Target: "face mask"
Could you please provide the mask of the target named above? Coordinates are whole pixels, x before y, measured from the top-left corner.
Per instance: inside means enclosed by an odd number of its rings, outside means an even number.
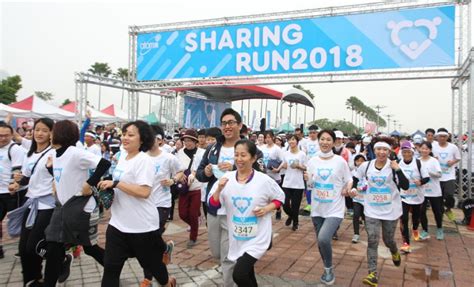
[[[225,173],[225,171],[220,170],[218,167],[218,165],[212,165],[212,169],[214,176],[218,179],[220,179]]]
[[[329,158],[333,156],[334,154],[332,150],[332,148],[330,151],[325,153],[321,151],[320,150],[319,157],[324,158]]]

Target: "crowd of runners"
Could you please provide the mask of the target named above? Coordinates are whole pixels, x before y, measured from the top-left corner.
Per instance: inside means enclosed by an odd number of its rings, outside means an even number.
[[[459,149],[450,142],[452,135],[444,128],[426,129],[425,136],[404,137],[383,134],[346,136],[339,130],[320,129],[315,125],[309,126],[307,138],[299,127],[291,134],[275,134],[272,130],[251,133],[242,122],[240,114],[232,109],[226,109],[220,116],[220,127],[199,130],[181,129],[169,136],[159,125],[150,125],[142,121],[129,122],[121,127],[94,125],[90,115],[81,126],[66,120],[56,122],[47,118],[36,119],[33,126],[14,130],[8,119],[0,124],[0,220],[6,219],[9,235],[19,237],[18,252],[25,286],[53,286],[68,279],[73,258],[70,250],[81,248],[104,268],[102,286],[119,286],[122,269],[127,258],[136,258],[143,269],[142,287],[152,286],[154,277],[161,286],[176,286],[176,279],[168,273],[167,266],[171,260],[174,242],[166,239],[166,223],[174,219],[175,201],[179,218],[189,225],[189,238],[186,247],[193,248],[198,240],[199,223],[206,223],[210,252],[221,263],[224,286],[258,286],[253,265],[272,247],[272,222],[279,220],[298,233],[300,216],[311,216],[319,251],[324,264],[320,281],[331,286],[336,280],[333,263],[332,241],[337,239],[338,228],[346,216],[352,217],[354,232],[352,243],[359,243],[362,223],[367,234],[368,276],[359,279],[366,285],[378,286],[377,253],[380,236],[391,253],[394,266],[401,266],[401,252],[409,253],[411,240],[444,240],[443,215],[454,221],[456,167],[461,158]],[[111,216],[106,232],[105,248],[97,244],[99,218],[109,209]],[[437,230],[428,230],[427,212],[430,207],[434,215]],[[398,224],[404,241],[395,242]],[[5,256],[0,242],[0,259]]]

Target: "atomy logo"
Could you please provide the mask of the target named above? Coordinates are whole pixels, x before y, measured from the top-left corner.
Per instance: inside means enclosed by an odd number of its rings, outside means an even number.
[[[143,42],[139,44],[140,50],[140,55],[144,55],[151,51],[153,49],[159,48],[159,40],[161,39],[161,35],[157,34],[154,38],[150,39],[152,41],[149,41]]]
[[[400,48],[403,53],[411,59],[414,60],[418,58],[431,44],[433,40],[437,39],[438,31],[437,26],[441,24],[442,20],[440,17],[435,17],[432,21],[427,19],[419,19],[415,21],[405,20],[397,23],[394,21],[388,21],[387,26],[391,31],[391,40],[393,44]],[[418,41],[414,40],[408,44],[402,42],[400,38],[400,32],[404,29],[420,29],[424,28],[428,30],[428,38],[420,39]]]

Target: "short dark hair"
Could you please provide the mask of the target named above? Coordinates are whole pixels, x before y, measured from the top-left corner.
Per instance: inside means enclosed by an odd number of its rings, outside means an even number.
[[[327,134],[330,135],[333,140],[334,143],[336,140],[336,136],[334,131],[327,129],[325,129],[321,131],[318,134],[318,140],[319,140],[325,132]]]
[[[205,136],[206,134],[206,129],[202,128],[204,129],[200,129],[197,131],[197,135],[200,136]]]
[[[430,133],[436,134],[434,133],[436,133],[434,129],[433,128],[429,128],[425,130],[425,134]]]
[[[5,122],[4,121],[0,121],[0,128],[7,128],[11,131],[12,135],[14,132],[12,127]]]
[[[421,143],[420,147],[424,145],[425,146],[431,150],[432,150],[432,144],[430,142],[426,141],[425,141]]]
[[[220,120],[222,122],[223,117],[227,115],[233,115],[238,123],[240,124],[242,121],[240,114],[238,112],[231,108],[228,108],[224,110],[221,115]]]
[[[314,125],[311,125],[308,129],[308,130],[313,131],[313,130],[316,131],[319,129],[318,126],[313,124]]]
[[[77,125],[73,122],[69,120],[63,120],[55,123],[53,127],[53,139],[52,141],[53,145],[59,145],[63,147],[75,146],[79,139],[79,130]]]
[[[364,162],[366,160],[364,156],[365,155],[359,154],[355,156],[354,159],[354,163],[358,161],[360,158],[364,159]]]
[[[140,151],[146,152],[152,148],[155,142],[154,135],[153,131],[149,124],[143,121],[139,120],[131,122],[130,122],[124,125],[122,129],[124,134],[130,126],[135,126],[138,130],[140,137],[141,142],[142,142],[139,148],[139,152]]]
[[[220,129],[216,127],[212,127],[207,129],[206,130],[206,136],[210,137],[217,138],[222,135],[222,133]]]
[[[391,138],[386,136],[379,136],[378,138],[377,136],[373,142],[375,143],[380,142],[384,142],[391,146],[394,146],[392,145],[396,142]]]
[[[264,133],[264,138],[268,137],[266,136],[269,135],[274,139],[275,138],[274,134],[272,130],[266,130]]]
[[[240,129],[240,134],[244,134],[248,133],[248,129],[247,125],[243,124],[241,130]]]
[[[286,136],[288,143],[291,138],[295,138],[298,143],[300,140],[296,134],[289,134],[288,136],[287,134],[287,138]]]
[[[158,135],[161,135],[161,138],[164,139],[164,133],[163,129],[160,125],[154,124],[152,124],[151,127],[155,137]]]
[[[345,147],[349,149],[349,148],[354,149],[355,149],[355,144],[352,142],[348,142]]]
[[[449,133],[447,129],[445,128],[440,128],[436,131],[439,133],[440,132],[444,132]]]
[[[302,129],[298,127],[299,128],[295,128],[295,134],[298,130],[298,132],[302,132]]]

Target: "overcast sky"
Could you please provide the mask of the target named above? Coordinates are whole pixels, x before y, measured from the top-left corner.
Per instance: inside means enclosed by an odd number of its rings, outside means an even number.
[[[114,69],[128,66],[128,26],[164,23],[231,16],[294,10],[350,4],[357,1],[320,0],[316,1],[298,0],[282,0],[194,1],[155,1],[146,3],[130,2],[31,2],[2,2],[0,8],[1,25],[0,36],[0,69],[10,75],[21,75],[23,87],[18,93],[19,99],[29,96],[35,91],[49,91],[55,95],[55,103],[60,103],[67,98],[74,99],[74,72],[85,71],[95,62],[107,62]],[[402,125],[402,130],[409,132],[430,127],[437,128],[443,126],[451,130],[451,93],[449,80],[425,80],[421,81],[398,81],[326,84],[305,84],[304,87],[311,89],[316,96],[316,118],[345,119],[350,121],[351,115],[344,105],[347,98],[354,95],[370,106],[381,105],[386,106],[381,115],[392,114]],[[119,103],[121,92],[105,88],[102,92],[102,108],[114,103]],[[97,105],[98,88],[90,87],[89,92],[92,104]],[[148,113],[148,96],[143,96],[140,107],[140,114]],[[271,86],[283,92],[289,86]],[[157,104],[157,98],[152,98],[152,106]],[[312,113],[308,108],[308,120]],[[254,104],[257,109],[259,114],[259,106]],[[271,102],[270,107],[276,106]]]

